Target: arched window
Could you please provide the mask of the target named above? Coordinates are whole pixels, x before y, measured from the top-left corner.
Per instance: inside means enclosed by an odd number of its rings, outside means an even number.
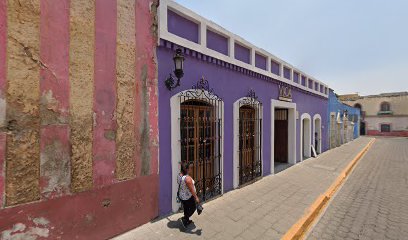
[[[234,189],[256,180],[262,176],[262,104],[258,99],[254,90],[250,89],[246,97],[239,98],[233,105],[234,126],[234,138],[233,177],[234,175],[233,182]]]
[[[250,105],[244,105],[239,108],[239,185],[242,185],[248,182],[250,182],[261,176],[262,172],[261,171],[262,168],[260,143],[260,134],[261,120],[259,112],[259,106],[254,104]]]
[[[390,104],[387,102],[383,102],[382,104],[381,102],[380,111],[384,112],[392,110],[390,108]]]
[[[357,103],[354,105],[355,108],[359,108],[361,111],[362,108],[361,104]]]
[[[187,162],[192,164],[192,176],[195,181],[195,186],[198,197],[204,201],[214,197],[222,193],[222,126],[223,104],[222,99],[212,92],[207,80],[202,78],[193,88],[182,92],[178,96],[178,102],[179,114],[178,118],[179,138],[176,146],[180,146],[179,154],[180,158],[175,157],[174,161],[183,163]]]

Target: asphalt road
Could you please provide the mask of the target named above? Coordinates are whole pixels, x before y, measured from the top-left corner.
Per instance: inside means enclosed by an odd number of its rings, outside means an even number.
[[[331,202],[325,212],[315,226],[308,235],[308,239],[402,239],[408,239],[408,138],[378,138],[372,147],[368,152],[360,161],[343,186]]]

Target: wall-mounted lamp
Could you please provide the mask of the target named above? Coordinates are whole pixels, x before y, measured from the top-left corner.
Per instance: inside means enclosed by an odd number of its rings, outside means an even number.
[[[184,65],[184,57],[181,49],[177,49],[176,52],[176,53],[173,58],[175,68],[174,73],[174,74],[177,79],[176,80],[170,72],[170,76],[165,80],[165,84],[168,89],[171,90],[179,86],[180,86],[180,79],[183,77],[184,73],[183,69]]]

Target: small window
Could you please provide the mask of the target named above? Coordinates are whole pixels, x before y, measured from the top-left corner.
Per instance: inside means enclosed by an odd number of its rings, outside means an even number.
[[[309,79],[308,82],[308,87],[311,89],[313,89],[313,80]]]
[[[271,60],[271,72],[277,75],[280,75],[280,64],[277,62],[273,60]]]
[[[391,127],[390,124],[381,124],[381,132],[390,132],[391,131]]]
[[[306,86],[306,80],[307,80],[305,76],[302,75],[301,78],[301,85]]]
[[[388,102],[384,102],[382,103],[381,104],[380,111],[384,112],[392,110],[390,108],[390,104]]]
[[[291,69],[287,67],[284,67],[283,72],[284,78],[288,79],[289,81],[291,78]]]
[[[299,73],[297,72],[293,72],[293,81],[297,83],[299,83]]]

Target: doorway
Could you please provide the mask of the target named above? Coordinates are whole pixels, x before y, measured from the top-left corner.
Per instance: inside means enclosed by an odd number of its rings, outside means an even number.
[[[366,135],[366,123],[362,121],[360,123],[360,135],[362,136]]]
[[[336,124],[335,113],[333,112],[331,113],[330,114],[330,149],[332,149],[336,147]]]
[[[321,116],[318,114],[317,114],[313,117],[314,121],[314,125],[313,138],[313,145],[315,149],[317,155],[321,153]]]
[[[220,184],[220,173],[221,175],[219,147],[220,142],[219,127],[220,129],[219,122],[216,116],[216,108],[212,105],[204,101],[194,100],[189,100],[182,103],[180,107],[180,123],[181,163],[188,162],[192,164],[193,172],[191,177],[195,180],[195,185],[198,196],[204,201],[220,194],[221,193]]]
[[[275,163],[288,163],[288,109],[275,109],[275,128],[274,145],[275,143],[274,150],[274,159]]]
[[[259,108],[258,104],[253,104],[253,106],[249,105],[244,105],[239,108],[239,185],[243,185],[253,181],[260,177],[262,173],[261,150],[261,119],[259,116]]]
[[[306,159],[311,157],[311,118],[309,114],[307,113],[303,113],[301,119],[301,154],[302,160]]]
[[[296,132],[296,118],[297,114],[296,107],[296,103],[288,102],[272,99],[271,102],[271,157],[270,159],[271,173],[276,173],[289,167],[297,163],[297,154],[296,141],[297,137]]]

